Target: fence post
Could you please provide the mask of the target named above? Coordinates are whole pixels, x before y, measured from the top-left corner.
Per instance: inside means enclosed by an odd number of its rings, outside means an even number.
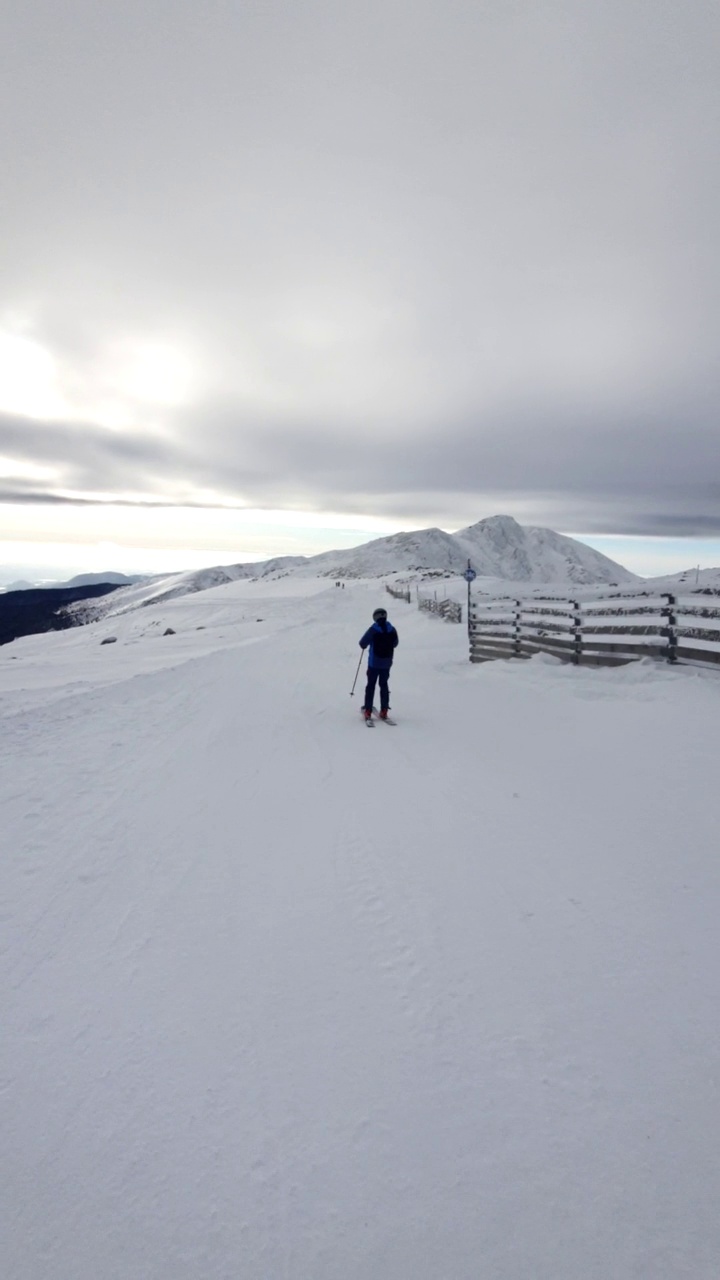
[[[667,649],[667,661],[674,664],[677,660],[677,636],[675,628],[677,624],[677,617],[674,611],[674,607],[676,604],[676,597],[670,593],[662,593],[663,597],[667,599],[667,606],[661,610],[661,614],[667,618],[667,626],[666,631],[668,644]]]
[[[519,600],[515,600],[515,608],[514,615],[515,619],[514,626],[514,656],[518,657],[522,657],[521,644],[521,612],[522,602]]]
[[[467,584],[467,617],[468,639],[471,644],[471,585],[477,575],[471,565],[471,561],[468,557],[467,567],[463,575]],[[460,607],[458,622],[462,623],[462,607]]]
[[[572,601],[571,603],[575,612],[573,617],[574,637],[574,664],[580,664],[582,655],[582,623],[581,606],[578,601]]]

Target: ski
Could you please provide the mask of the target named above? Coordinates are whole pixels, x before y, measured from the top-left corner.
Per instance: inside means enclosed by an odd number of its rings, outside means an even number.
[[[393,718],[389,717],[381,717],[379,714],[375,713],[375,717],[378,721],[394,727],[398,724]]]

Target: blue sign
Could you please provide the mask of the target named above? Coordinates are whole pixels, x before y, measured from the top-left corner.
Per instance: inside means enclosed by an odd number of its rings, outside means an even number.
[[[468,566],[463,575],[466,581],[470,583],[474,581],[477,575],[475,570]]]

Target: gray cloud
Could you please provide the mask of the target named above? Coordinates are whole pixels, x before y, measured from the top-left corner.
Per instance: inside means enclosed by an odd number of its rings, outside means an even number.
[[[188,476],[190,463],[176,443],[166,442],[151,435],[111,431],[91,424],[51,423],[0,414],[0,456],[52,468],[56,474],[55,481],[48,484],[46,492],[51,493],[61,490],[79,490],[78,497],[83,497],[82,491],[108,491],[121,498],[123,488],[140,489],[153,488],[170,478]],[[7,482],[9,490],[26,487],[38,490],[37,480],[28,485],[25,479],[12,479]]]
[[[53,480],[6,479],[1,501],[84,501],[94,493],[122,502],[288,506],[461,523],[514,506],[535,522],[599,533],[719,534],[717,354],[720,314],[717,268],[720,15],[714,0],[608,0],[599,6],[517,0],[511,3],[372,0],[362,7],[313,5],[199,6],[191,0],[59,5],[30,0],[9,15],[7,39],[14,51],[0,100],[3,166],[0,330],[17,316],[56,357],[71,391],[94,377],[106,346],[137,335],[186,345],[198,368],[198,387],[183,408],[154,409],[143,430],[112,431],[86,422],[43,422],[5,414],[0,420],[0,455],[53,467]]]

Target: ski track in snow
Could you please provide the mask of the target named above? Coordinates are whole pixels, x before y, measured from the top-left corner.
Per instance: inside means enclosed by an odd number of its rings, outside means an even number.
[[[358,649],[378,588],[236,583],[79,630],[23,640],[0,651],[3,892],[4,1276],[9,1280],[277,1280],[479,1280],[718,1280],[717,916],[720,903],[716,769],[720,681],[711,673],[643,666],[612,671],[576,670],[542,658],[521,664],[468,665],[463,630],[391,601],[401,643],[390,684],[398,728],[366,735],[361,722],[362,678],[349,698]]]

